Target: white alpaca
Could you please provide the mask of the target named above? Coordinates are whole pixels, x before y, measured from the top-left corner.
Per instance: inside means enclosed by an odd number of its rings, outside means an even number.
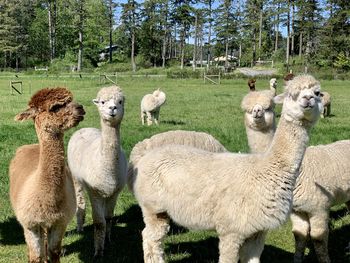
[[[77,220],[78,226],[78,230],[82,231],[85,214],[85,203],[82,188],[86,189],[90,199],[92,207],[92,213],[94,228],[94,236],[95,256],[103,256],[105,238],[109,242],[114,209],[118,195],[126,183],[127,163],[125,155],[121,147],[120,134],[120,127],[124,112],[124,96],[121,89],[116,86],[101,88],[93,102],[98,108],[100,116],[101,130],[94,128],[83,128],[74,133],[69,142],[68,147],[68,162],[74,178],[76,182],[76,191],[78,203]]]
[[[248,139],[248,144],[250,148],[250,152],[253,153],[265,152],[270,145],[274,135],[276,129],[274,107],[275,105],[273,101],[274,97],[270,90],[264,90],[262,91],[250,92],[242,99],[241,107],[245,112],[244,118],[245,122],[245,126]]]
[[[270,90],[273,94],[273,96],[276,96],[277,92],[277,80],[276,78],[272,78],[272,80],[271,78],[269,82],[270,86]]]
[[[314,245],[316,253],[320,262],[330,262],[328,254],[328,224],[330,208],[335,205],[350,201],[350,140],[344,140],[326,145],[311,146],[307,148],[301,165],[299,178],[297,178],[295,190],[294,190],[293,209],[291,217],[296,248],[294,262],[302,262],[307,242],[310,236]],[[274,134],[275,129],[273,125],[268,125],[264,122],[259,122],[258,126],[254,117],[254,113],[251,109],[255,107],[260,108],[261,103],[261,96],[254,96],[255,93],[248,93],[242,101],[242,108],[246,110],[245,117],[245,123],[249,145],[252,152],[261,153],[265,152],[272,142],[273,136],[266,136],[266,134]],[[263,111],[260,118],[265,119],[269,119],[274,118],[274,113]],[[266,103],[270,97],[266,96]],[[274,120],[269,122],[274,123]]]
[[[16,120],[33,120],[39,141],[38,144],[25,145],[18,148],[15,155],[10,164],[9,172],[10,178],[10,200],[17,219],[23,227],[25,239],[28,247],[28,263],[39,263],[48,262],[48,257],[52,263],[60,263],[61,249],[61,244],[67,226],[73,217],[76,209],[76,203],[71,175],[65,163],[64,150],[64,132],[73,127],[83,120],[84,111],[82,106],[73,102],[72,93],[64,88],[47,88],[39,91],[31,98],[28,109],[16,116]]]
[[[152,150],[156,148],[171,144],[192,146],[196,148],[201,149],[212,152],[227,152],[226,148],[217,140],[209,134],[202,132],[189,131],[181,130],[177,130],[173,131],[170,131],[157,134],[138,143],[134,146],[130,154],[129,160],[128,171],[128,184],[131,191],[132,180],[134,179],[134,171],[137,171],[137,164],[140,159],[147,153]]]
[[[151,151],[139,160],[133,187],[133,192],[141,207],[146,228],[142,231],[143,241],[144,258],[145,262],[164,262],[164,253],[161,247],[162,242],[169,228],[169,217],[182,226],[194,229],[214,229],[218,232],[219,238],[220,263],[233,262],[259,262],[259,258],[264,246],[264,231],[280,226],[288,217],[292,201],[292,193],[301,161],[309,139],[308,132],[320,115],[320,99],[317,95],[320,88],[319,84],[312,76],[301,76],[296,78],[288,84],[281,119],[272,144],[268,151],[263,154],[248,154],[214,153],[187,146],[171,145]]]
[[[164,92],[160,91],[160,89],[156,89],[152,94],[147,94],[142,98],[141,103],[141,117],[142,125],[146,124],[145,123],[145,119],[147,118],[147,125],[152,125],[153,122],[158,125],[159,123],[159,119],[160,107],[164,104],[166,100],[166,96]]]

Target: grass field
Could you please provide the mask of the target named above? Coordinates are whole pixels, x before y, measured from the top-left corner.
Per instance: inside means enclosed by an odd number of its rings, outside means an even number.
[[[122,145],[128,155],[137,142],[154,134],[169,130],[182,129],[208,132],[218,139],[228,150],[246,152],[248,148],[240,105],[241,100],[248,90],[245,79],[223,80],[221,85],[205,84],[199,79],[174,80],[163,78],[136,78],[126,77],[118,79],[118,83],[122,88],[126,97],[126,108],[121,130]],[[23,83],[24,95],[11,95],[9,82],[14,76],[0,76],[0,189],[0,262],[26,262],[26,248],[22,230],[15,218],[9,203],[8,192],[8,165],[17,147],[24,144],[36,143],[37,139],[32,122],[16,123],[13,119],[16,114],[25,109],[30,96],[38,89],[49,86],[67,86],[73,93],[77,101],[83,105],[87,113],[84,121],[77,127],[67,132],[65,138],[66,144],[74,130],[84,127],[99,127],[99,117],[96,109],[91,101],[101,86],[97,78],[68,78],[28,76],[19,76]],[[112,232],[112,242],[107,249],[104,258],[101,262],[142,262],[141,232],[143,228],[142,214],[133,196],[125,189],[118,200],[115,210],[115,222]],[[218,262],[218,240],[215,233],[206,231],[191,232],[173,224],[165,243],[165,251],[168,262]],[[320,81],[323,88],[333,95],[332,114],[329,118],[320,120],[312,132],[310,145],[323,144],[350,138],[350,90],[350,81]],[[83,235],[75,232],[75,218],[70,224],[63,242],[64,246],[64,255],[61,262],[92,262],[93,252],[93,230],[90,209],[87,215],[87,222]],[[331,213],[330,253],[332,262],[350,262],[350,254],[346,253],[345,248],[350,240],[350,216],[344,206],[337,206]],[[261,262],[293,262],[294,241],[289,221],[285,225],[269,233]],[[160,112],[161,126],[146,127],[140,124],[139,104],[143,95],[150,92],[156,88],[161,88],[167,93],[167,101]],[[258,80],[257,89],[268,88],[268,80]],[[315,262],[315,256],[309,251],[305,262]],[[280,93],[282,80],[278,80]]]

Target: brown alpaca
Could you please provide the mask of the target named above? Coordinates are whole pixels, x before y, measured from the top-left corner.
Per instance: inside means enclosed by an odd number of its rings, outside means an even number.
[[[255,91],[255,86],[256,80],[254,79],[249,79],[248,82],[248,84],[250,91]]]
[[[45,88],[36,93],[29,102],[29,108],[14,118],[19,121],[33,119],[38,139],[40,144],[25,145],[18,148],[15,155],[10,164],[9,172],[10,178],[10,200],[17,219],[23,227],[25,239],[28,246],[29,262],[34,263],[47,262],[47,255],[51,263],[60,262],[61,244],[67,225],[75,214],[76,208],[76,203],[73,184],[69,170],[65,163],[63,137],[66,130],[75,126],[82,120],[85,113],[82,106],[72,101],[72,93],[64,88]]]

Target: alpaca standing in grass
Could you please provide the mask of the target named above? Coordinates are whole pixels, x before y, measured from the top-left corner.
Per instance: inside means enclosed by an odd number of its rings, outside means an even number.
[[[295,182],[302,159],[309,139],[308,132],[318,119],[321,107],[319,95],[320,85],[312,76],[299,76],[289,83],[285,95],[281,119],[271,146],[267,152],[263,154],[212,153],[188,146],[170,145],[149,152],[139,160],[133,187],[133,192],[141,207],[146,228],[142,231],[144,258],[145,262],[164,262],[164,253],[161,246],[164,238],[169,228],[169,217],[182,226],[195,229],[214,229],[218,232],[219,238],[220,263],[233,262],[259,262],[259,258],[264,246],[264,235],[259,235],[270,229],[280,226],[288,217],[292,202],[292,195]]]
[[[269,82],[270,86],[270,91],[272,92],[273,96],[276,96],[277,94],[277,79],[275,78],[271,78]]]
[[[323,118],[327,116],[330,116],[331,110],[331,96],[328,92],[322,91],[320,95],[321,95],[321,99],[323,107],[323,111],[321,113],[321,118]]]
[[[147,94],[142,98],[141,103],[141,117],[142,125],[146,124],[145,123],[145,119],[147,119],[147,126],[152,125],[153,121],[157,126],[159,123],[159,119],[160,107],[164,104],[166,100],[166,96],[164,92],[160,91],[160,89],[156,89],[152,94]]]
[[[72,135],[68,145],[68,163],[75,181],[78,204],[77,219],[77,227],[78,231],[82,231],[85,214],[85,203],[83,193],[83,187],[87,192],[91,201],[94,229],[94,237],[95,257],[103,256],[105,240],[109,243],[112,224],[112,219],[118,195],[126,183],[127,163],[125,155],[121,147],[120,132],[120,127],[124,112],[124,96],[121,89],[116,86],[101,88],[93,102],[98,107],[100,118],[101,130],[94,128],[84,128],[79,130]]]
[[[256,81],[255,79],[249,79],[248,82],[249,91],[255,91],[256,89],[255,85]]]
[[[10,164],[9,172],[10,178],[10,200],[16,216],[23,228],[26,242],[28,246],[29,262],[34,263],[47,262],[47,255],[52,263],[60,262],[61,248],[61,243],[67,226],[74,215],[76,208],[76,203],[71,175],[65,163],[63,138],[65,131],[77,125],[82,120],[85,113],[82,106],[73,102],[73,98],[71,92],[64,88],[47,88],[39,91],[29,101],[29,108],[15,117],[19,121],[31,119],[34,121],[39,144],[25,145],[18,148],[15,155]]]
[[[300,174],[297,179],[295,188],[293,192],[293,207],[291,218],[295,240],[295,250],[294,263],[301,263],[303,260],[307,241],[310,237],[313,243],[319,262],[330,262],[328,251],[328,231],[329,212],[331,207],[337,204],[346,203],[349,208],[350,197],[350,140],[345,140],[325,145],[310,146],[306,150],[300,169]],[[256,96],[255,93],[248,93],[242,101],[242,108],[246,110],[245,123],[249,145],[252,152],[261,153],[265,152],[272,142],[273,136],[266,136],[266,134],[274,134],[275,128],[266,124],[265,122],[259,121],[259,125],[256,124],[256,119],[252,110],[253,106],[258,107],[262,104],[261,100],[261,96]],[[269,113],[262,111],[260,119],[274,119],[274,116]],[[270,98],[266,97],[265,102],[269,102]],[[251,131],[251,127],[255,127],[254,132]]]

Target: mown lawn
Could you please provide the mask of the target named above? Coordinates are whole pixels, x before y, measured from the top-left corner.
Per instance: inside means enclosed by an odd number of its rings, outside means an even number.
[[[230,150],[234,152],[246,152],[248,149],[243,122],[243,115],[240,108],[240,101],[247,91],[246,79],[222,80],[221,85],[205,84],[199,79],[176,80],[161,78],[120,77],[117,82],[122,88],[126,97],[126,109],[121,131],[122,145],[128,155],[137,142],[154,134],[168,130],[183,129],[209,132]],[[8,76],[0,75],[0,164],[0,262],[26,262],[26,248],[22,230],[15,218],[9,203],[8,192],[8,165],[17,147],[24,144],[36,143],[37,139],[32,122],[16,123],[13,119],[18,112],[25,109],[30,96],[38,89],[49,86],[67,86],[73,93],[77,101],[83,104],[87,113],[84,121],[76,128],[66,133],[65,140],[66,144],[74,130],[84,127],[99,127],[99,117],[96,109],[91,101],[101,86],[97,78],[86,76],[82,78],[71,78],[27,76],[18,76],[23,82],[24,95],[11,95],[9,81],[16,78],[13,74]],[[143,228],[142,214],[133,196],[125,189],[118,200],[115,210],[115,221],[112,240],[101,262],[142,262],[141,232]],[[165,250],[168,262],[218,262],[218,240],[215,233],[206,231],[195,232],[194,233],[173,224],[165,243]],[[323,88],[333,95],[332,114],[329,118],[321,119],[312,132],[310,144],[314,145],[328,143],[338,140],[350,138],[350,90],[350,81],[320,81]],[[84,234],[76,234],[75,229],[75,218],[69,226],[64,241],[64,255],[61,262],[92,262],[93,252],[93,231],[91,214],[89,210]],[[331,212],[330,254],[333,262],[350,262],[350,255],[346,253],[345,248],[350,240],[350,216],[344,206],[338,206]],[[293,262],[294,242],[290,224],[288,222],[283,226],[269,233],[261,262]],[[167,95],[167,101],[160,113],[161,126],[143,127],[140,121],[139,104],[143,95],[157,88],[163,89]],[[257,80],[257,89],[268,88],[268,79]],[[313,253],[308,251],[307,263],[316,261]],[[282,80],[278,82],[280,92]]]

